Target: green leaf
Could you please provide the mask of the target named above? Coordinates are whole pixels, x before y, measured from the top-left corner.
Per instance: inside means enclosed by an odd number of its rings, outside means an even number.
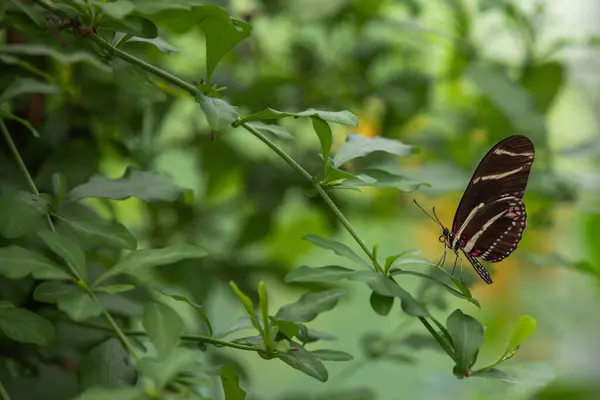
[[[148,0],[144,1],[137,1],[135,5],[137,12],[144,15],[151,15],[159,13],[165,11],[169,10],[173,10],[184,11],[181,15],[190,14],[188,13],[192,8],[190,5],[190,0],[174,0],[167,2],[160,0]],[[186,31],[190,28],[188,27],[182,31]]]
[[[139,370],[142,375],[153,380],[158,388],[162,388],[184,370],[192,368],[196,369],[200,366],[196,363],[199,357],[199,351],[176,346],[163,361],[158,361],[146,358],[142,359],[139,364]]]
[[[64,174],[56,172],[52,174],[52,185],[54,194],[58,201],[61,202],[65,199],[68,193],[68,188],[66,178]]]
[[[202,110],[203,111],[210,126],[214,131],[218,131],[228,127],[235,121],[238,119],[237,108],[231,105],[222,99],[206,96],[201,92],[197,92],[195,100],[199,103]]]
[[[291,350],[288,352],[278,356],[282,361],[294,368],[322,382],[326,382],[328,379],[328,372],[322,363],[312,354],[303,347],[296,343],[290,342],[291,346]]]
[[[78,363],[77,368],[77,376],[79,387],[83,390],[89,389],[97,386],[107,388],[130,386],[134,385],[137,379],[137,373],[129,359],[129,355],[125,350],[120,342],[115,338],[111,338],[92,348]]]
[[[134,15],[129,15],[122,19],[116,19],[109,16],[104,17],[101,22],[101,27],[109,31],[126,33],[135,36],[145,38],[154,38],[158,36],[158,32],[157,28],[152,21],[142,17]]]
[[[39,229],[42,222],[42,217],[47,213],[47,202],[38,196],[22,191],[4,193],[0,198],[0,210],[3,210],[0,214],[0,235],[6,238],[10,239],[22,237]]]
[[[291,321],[284,320],[273,317],[269,317],[270,321],[277,327],[278,332],[282,334],[289,339],[291,339],[299,333],[300,327],[295,323]]]
[[[30,122],[25,119],[19,117],[15,115],[4,109],[0,108],[0,120],[7,119],[13,120],[17,122],[18,122],[24,126],[32,133],[34,137],[39,138],[40,136],[37,130],[32,126]]]
[[[12,44],[8,45],[0,45],[0,54],[4,55],[36,56],[49,57],[63,64],[69,65],[82,62],[90,64],[101,70],[108,71],[108,68],[96,56],[91,53],[80,51],[69,52],[45,45]],[[22,60],[19,60],[14,63],[22,63]]]
[[[87,274],[85,254],[79,244],[53,231],[45,230],[37,233],[42,240],[52,251],[58,255],[78,274],[77,278],[85,281],[87,278]]]
[[[277,137],[278,138],[288,140],[292,140],[293,138],[292,134],[283,127],[277,124],[266,124],[262,122],[258,121],[254,121],[252,122],[248,122],[247,124],[261,133],[264,134]]]
[[[348,278],[351,275],[357,271],[339,266],[333,265],[322,267],[313,268],[306,266],[301,266],[290,271],[285,277],[285,283],[308,282],[328,282],[337,281]]]
[[[113,284],[115,285],[111,285],[95,287],[93,289],[94,292],[101,292],[109,294],[116,294],[125,292],[130,291],[135,289],[135,285],[125,284]]]
[[[367,138],[359,134],[348,134],[345,144],[339,149],[333,160],[333,166],[338,167],[347,162],[367,155],[379,151],[400,156],[407,156],[413,154],[415,150],[414,146],[409,146],[404,144],[397,140],[380,137],[372,138]]]
[[[565,80],[565,70],[562,63],[556,61],[552,61],[541,64],[531,66],[525,69],[525,72],[521,79],[522,85],[530,94],[538,111],[544,114],[547,113],[554,102],[560,90],[564,86]]]
[[[484,340],[484,328],[476,319],[468,315],[462,313],[461,309],[456,309],[448,318],[446,322],[446,327],[452,338],[455,351],[456,372],[460,375],[465,376],[467,370],[469,370],[476,361],[477,354]]]
[[[262,319],[262,323],[264,335],[264,339],[266,346],[268,350],[272,348],[272,343],[271,332],[269,324],[268,296],[265,283],[261,280],[258,285],[259,306],[260,312]]]
[[[346,110],[338,112],[334,112],[318,110],[311,108],[301,112],[295,113],[278,111],[270,108],[251,115],[242,118],[233,124],[234,126],[238,126],[246,122],[264,120],[274,120],[282,118],[291,117],[297,118],[304,117],[317,117],[325,121],[351,126],[358,126],[358,120],[356,116],[350,112]]]
[[[328,123],[322,119],[317,117],[311,117],[313,127],[319,139],[321,146],[321,150],[323,158],[323,175],[324,177],[328,175],[327,173],[329,164],[329,155],[331,148],[333,139],[331,129]]]
[[[250,318],[245,316],[240,318],[230,325],[214,334],[215,338],[221,339],[233,333],[244,330],[249,330],[254,328],[253,323]]]
[[[160,293],[173,299],[177,301],[181,301],[186,303],[195,309],[199,313],[206,325],[208,330],[209,336],[213,336],[213,329],[210,321],[206,313],[205,308],[201,305],[196,303],[180,293],[174,290],[168,289],[157,289]]]
[[[206,81],[210,84],[214,70],[223,57],[233,49],[235,45],[245,38],[250,36],[252,30],[252,26],[245,22],[231,18],[225,9],[219,6],[213,5],[206,5],[192,8],[192,12],[198,19],[198,25],[203,32],[206,38]]]
[[[263,331],[260,323],[256,316],[254,310],[254,306],[252,301],[246,294],[242,292],[236,284],[232,281],[230,281],[229,284],[232,290],[238,298],[242,304],[246,311],[255,329],[263,335]]]
[[[385,265],[384,270],[387,271],[391,268],[392,264],[398,259],[409,255],[419,255],[423,252],[420,250],[406,250],[391,256],[386,257]]]
[[[172,264],[185,259],[191,259],[204,257],[208,254],[203,248],[189,244],[182,243],[159,249],[145,249],[133,251],[124,257],[114,266],[99,277],[94,284],[94,286],[108,278],[123,274],[128,274],[134,276],[143,270],[153,268],[159,266]]]
[[[224,392],[225,400],[244,400],[247,394],[239,385],[239,378],[237,372],[230,366],[223,366],[220,372],[220,376]]]
[[[104,13],[118,20],[120,20],[134,11],[135,7],[133,3],[127,0],[119,0],[112,2],[104,2],[96,0],[92,3],[97,7]]]
[[[542,135],[546,130],[544,117],[537,111],[532,98],[529,93],[508,77],[506,73],[495,67],[481,63],[472,63],[467,71],[467,76],[472,79],[482,92],[511,122],[516,130],[524,134]]]
[[[407,271],[397,268],[392,268],[389,272],[389,276],[402,275],[410,275],[417,276],[431,281],[443,288],[455,297],[467,300],[481,309],[480,303],[476,299],[472,297],[469,290],[466,286],[462,285],[461,290],[463,289],[467,291],[467,293],[462,292],[455,289],[443,282],[430,275],[414,271]]]
[[[374,291],[381,295],[400,298],[403,311],[409,315],[417,317],[428,317],[430,316],[426,309],[408,292],[391,280],[383,275],[372,271],[359,271],[349,277],[350,280],[361,281],[365,283]]]
[[[514,378],[507,373],[501,370],[492,367],[492,369],[475,373],[471,376],[476,377],[480,377],[495,380],[514,383]]]
[[[102,314],[103,308],[87,294],[80,292],[76,293],[71,293],[58,297],[57,304],[58,309],[66,313],[71,318],[76,321],[82,321]]]
[[[359,256],[345,244],[332,240],[320,237],[316,235],[309,234],[304,236],[303,238],[308,241],[317,246],[327,249],[333,250],[337,254],[344,257],[348,258],[362,265],[366,266],[370,268],[370,264]]]
[[[179,315],[172,309],[165,304],[153,302],[149,302],[144,305],[143,325],[151,341],[156,349],[159,358],[165,359],[176,345],[183,331],[184,325],[183,321]]]
[[[52,324],[44,318],[26,309],[20,308],[0,308],[0,330],[9,338],[22,343],[30,343],[38,345],[47,346],[53,341],[54,335],[54,330]]]
[[[162,102],[168,99],[166,95],[150,78],[147,72],[140,67],[120,59],[113,60],[113,76],[117,85],[121,89],[133,96],[147,103]]]
[[[298,340],[304,344],[316,342],[320,340],[329,341],[336,340],[337,338],[330,334],[323,332],[311,329],[305,326],[304,324],[298,323],[299,331],[296,337]]]
[[[342,351],[326,349],[320,349],[309,352],[314,356],[319,359],[325,361],[349,361],[353,359],[352,355]]]
[[[100,175],[95,175],[87,182],[72,189],[69,194],[69,198],[74,201],[86,198],[105,198],[119,200],[123,200],[134,197],[146,202],[163,201],[176,201],[186,189],[175,186],[168,177],[163,174],[152,171],[142,171],[133,167],[128,167],[124,175],[118,179],[109,179]]]
[[[386,296],[380,294],[376,292],[372,292],[370,298],[370,304],[372,309],[378,314],[384,316],[388,315],[391,310],[393,306],[394,297]]]
[[[25,3],[19,0],[9,0],[13,5],[16,8],[31,19],[37,27],[44,29],[46,26],[42,9],[34,4]],[[5,17],[4,12],[2,17]],[[9,7],[6,11],[11,9]]]
[[[532,317],[528,315],[522,315],[518,320],[514,327],[509,340],[506,347],[505,352],[502,358],[503,361],[513,356],[518,350],[521,344],[528,338],[533,334],[536,329],[537,325],[537,321]]]
[[[94,388],[90,389],[74,399],[75,400],[143,400],[145,397],[144,392],[142,388],[129,387],[125,388],[115,388],[111,389],[105,388]]]
[[[56,282],[43,282],[36,286],[34,291],[33,296],[36,301],[48,303],[56,303],[59,298],[68,294],[75,293],[79,293],[80,289],[73,285],[54,281]]]
[[[64,222],[83,238],[87,239],[93,244],[104,244],[118,249],[135,250],[137,247],[137,241],[133,235],[129,232],[125,226],[117,222],[109,221],[98,218],[94,218],[83,216],[74,215],[70,216],[56,215],[60,220]]]
[[[337,289],[334,289],[325,291],[305,294],[296,302],[282,307],[277,311],[276,318],[297,322],[309,322],[316,318],[319,313],[331,310],[335,307],[341,298],[345,295],[344,291]]]
[[[368,169],[361,172],[354,177],[345,180],[341,185],[343,187],[357,187],[368,186],[380,188],[395,188],[405,192],[412,192],[418,189],[422,186],[430,187],[430,184],[413,180],[409,178],[378,169]]]
[[[153,38],[144,38],[134,36],[127,39],[125,43],[141,42],[150,44],[156,47],[160,51],[164,54],[179,53],[179,50],[165,41],[165,40],[159,37]]]
[[[15,245],[5,246],[0,248],[0,273],[10,279],[20,279],[29,274],[37,279],[50,280],[68,280],[73,278],[59,266],[40,254],[35,253]]]
[[[0,103],[8,101],[15,97],[25,94],[57,94],[62,92],[61,88],[57,86],[48,84],[31,78],[15,78],[0,96]]]

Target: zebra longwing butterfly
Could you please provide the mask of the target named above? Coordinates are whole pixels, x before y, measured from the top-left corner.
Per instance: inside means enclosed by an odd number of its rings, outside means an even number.
[[[451,230],[445,227],[434,212],[435,219],[442,227],[442,234],[439,239],[445,244],[445,248],[451,249],[459,259],[459,250],[463,253],[480,277],[489,285],[493,282],[489,272],[484,268],[479,259],[489,262],[498,262],[509,256],[516,248],[526,226],[526,209],[522,200],[535,154],[534,145],[526,136],[514,135],[499,142],[486,154],[479,164],[462,197],[455,215]],[[441,260],[445,259],[445,251]]]

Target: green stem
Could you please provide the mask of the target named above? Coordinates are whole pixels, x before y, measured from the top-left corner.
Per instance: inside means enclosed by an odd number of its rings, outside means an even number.
[[[248,351],[255,351],[259,350],[255,347],[248,345],[220,340],[209,336],[193,334],[181,334],[181,340],[191,341],[201,343],[206,343],[214,345],[218,347],[228,347]],[[61,322],[84,327],[103,331],[111,333],[115,333],[112,328],[100,326],[90,323],[71,321],[73,320],[61,320]],[[143,331],[122,331],[122,334],[126,336],[139,337],[146,337],[147,333]]]
[[[25,164],[21,157],[3,120],[0,120],[0,128],[3,136],[8,146],[10,151],[15,159],[17,163],[18,167],[21,171],[31,191],[37,196],[41,195],[40,194]],[[48,213],[45,214],[46,221],[49,227],[53,232],[55,229],[51,219]]]
[[[0,399],[5,400],[11,400],[11,399],[8,393],[4,387],[1,381],[0,382]]]
[[[454,358],[454,353],[452,349],[450,348],[442,337],[440,337],[427,320],[423,317],[418,317],[419,319],[426,328],[430,333],[436,340],[448,355],[452,358]]]

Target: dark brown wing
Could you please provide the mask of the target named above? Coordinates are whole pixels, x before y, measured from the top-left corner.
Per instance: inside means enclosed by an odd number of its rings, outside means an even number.
[[[457,243],[457,249],[462,248],[465,253],[473,257],[479,257],[489,262],[498,262],[507,257],[515,250],[525,228],[527,216],[525,206],[521,200],[515,196],[507,195],[479,209],[475,214],[460,231],[461,235],[460,239]]]
[[[493,202],[503,196],[510,196],[522,199],[526,187],[535,151],[533,143],[526,136],[516,135],[507,138],[495,145],[484,157],[478,166],[465,191],[457,209],[453,223],[452,232],[456,234],[474,209],[481,204],[485,205]]]

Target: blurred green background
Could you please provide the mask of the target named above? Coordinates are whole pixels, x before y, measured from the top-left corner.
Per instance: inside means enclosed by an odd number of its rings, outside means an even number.
[[[395,307],[386,318],[373,313],[368,301],[370,290],[355,283],[339,284],[349,292],[337,308],[318,317],[310,326],[339,338],[326,346],[353,353],[355,361],[327,364],[331,379],[325,385],[282,364],[230,349],[209,349],[206,362],[237,362],[245,373],[243,384],[252,399],[350,398],[364,392],[364,399],[553,399],[600,398],[600,206],[600,164],[598,52],[600,29],[593,18],[600,10],[593,0],[538,2],[431,0],[329,0],[217,1],[235,17],[249,20],[254,30],[219,65],[211,81],[227,88],[221,94],[244,115],[269,107],[287,112],[308,109],[349,110],[361,119],[358,129],[334,126],[334,153],[350,133],[393,138],[420,147],[420,153],[401,159],[375,154],[361,161],[432,185],[409,194],[395,188],[365,188],[360,192],[333,190],[334,199],[368,244],[379,243],[382,256],[409,249],[422,249],[425,257],[436,262],[442,251],[438,227],[411,203],[414,197],[428,209],[435,206],[443,222],[450,225],[456,206],[477,163],[494,143],[512,134],[527,134],[536,145],[536,158],[524,199],[528,212],[528,227],[516,252],[508,259],[492,267],[495,282],[491,287],[474,278],[467,264],[464,276],[483,309],[443,294],[444,304],[434,313],[442,319],[457,306],[487,326],[480,362],[493,361],[503,349],[515,320],[525,313],[538,319],[537,331],[508,365],[519,379],[511,383],[479,379],[456,380],[449,358],[437,351],[404,349],[416,362],[401,359],[367,360],[362,344],[365,334],[381,334],[391,338],[424,329]],[[115,218],[134,232],[142,248],[186,241],[206,246],[211,256],[200,263],[186,260],[149,278],[189,294],[206,307],[217,331],[244,315],[226,282],[233,280],[254,298],[258,280],[266,280],[273,310],[298,298],[307,288],[283,284],[285,273],[299,266],[347,265],[347,261],[302,239],[307,233],[330,237],[360,250],[320,199],[304,194],[309,185],[263,144],[240,128],[217,132],[215,140],[198,105],[187,94],[156,81],[166,95],[128,91],[114,80],[110,69],[93,57],[65,58],[32,51],[22,56],[46,71],[63,90],[61,94],[23,96],[14,106],[39,129],[42,139],[34,139],[19,124],[8,124],[40,190],[51,190],[50,174],[62,170],[71,188],[86,181],[95,171],[117,179],[130,164],[167,173],[177,185],[193,190],[193,201],[145,204],[135,199],[120,201],[86,201],[101,215]],[[163,43],[129,42],[122,48],[187,80],[202,80],[205,61],[204,38],[199,30],[168,19],[158,27]],[[30,379],[4,382],[8,389],[27,398],[63,399],[74,393],[73,373],[49,365],[33,386]],[[308,120],[285,119],[279,122],[293,134],[293,140],[278,140],[278,144],[313,173],[320,171],[319,143]],[[61,54],[93,55],[90,45],[61,33],[60,40],[45,32],[25,33],[4,23],[4,43],[40,44]],[[0,276],[0,291],[4,299],[26,298],[32,282],[15,283]],[[0,175],[4,181],[24,185],[2,144]],[[119,312],[140,313],[137,294],[121,296],[113,308]],[[0,86],[5,89],[16,76],[27,77],[29,72],[5,61]],[[421,282],[416,278],[402,278],[402,286],[416,294]],[[201,323],[188,310],[173,302],[189,324]],[[66,356],[68,331],[53,351]],[[3,21],[10,21],[12,11],[8,7]]]

